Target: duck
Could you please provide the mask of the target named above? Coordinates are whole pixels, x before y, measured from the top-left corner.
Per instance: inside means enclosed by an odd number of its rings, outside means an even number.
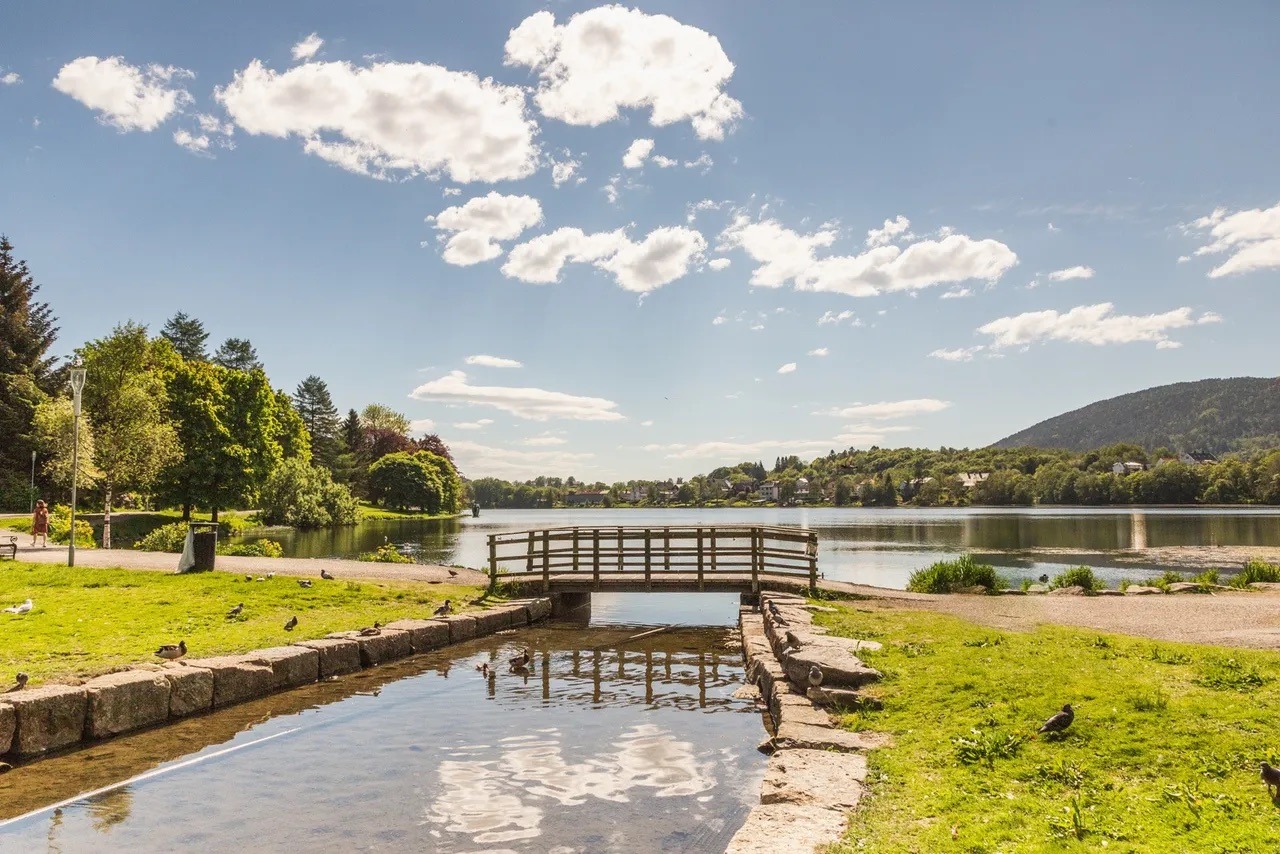
[[[372,627],[363,628],[359,630],[359,635],[363,637],[369,637],[381,635],[381,624],[376,620]]]
[[[7,689],[4,693],[10,693],[22,690],[27,684],[29,680],[29,675],[24,672],[18,672],[15,677],[15,684],[11,687]]]
[[[1039,582],[1043,584],[1047,584],[1050,580],[1049,574],[1042,574],[1039,578]]]
[[[244,603],[239,603],[227,612],[226,617],[229,619],[237,617],[242,613],[244,607]]]
[[[325,580],[333,580],[336,578],[331,574],[326,569],[322,568],[320,571],[320,577]]]
[[[276,573],[272,572],[268,572],[265,577],[269,580],[274,578]]]
[[[1261,767],[1261,778],[1267,786],[1269,795],[1274,799],[1280,798],[1280,768],[1273,767],[1267,762],[1264,761],[1260,763]]]
[[[532,660],[529,648],[524,648],[519,655],[513,657],[508,661],[512,670],[522,670],[528,667]]]
[[[1039,733],[1052,733],[1063,732],[1071,725],[1074,719],[1074,712],[1072,706],[1068,703],[1063,706],[1061,711],[1050,717],[1037,731]]]
[[[451,613],[451,605],[450,600],[446,599],[443,604],[438,607],[434,612],[434,616],[445,616]]]
[[[284,625],[284,631],[292,631],[298,624],[298,619],[295,615],[290,618]]]
[[[253,576],[248,574],[246,574],[244,580],[247,582],[252,582],[253,580]]]
[[[808,670],[808,685],[815,688],[821,686],[824,676],[823,672],[818,665],[814,665]]]
[[[475,669],[480,672],[487,677],[489,672],[489,665],[487,662],[483,662],[476,665]]]
[[[5,613],[20,615],[29,613],[33,609],[33,604],[32,600],[28,598],[23,603],[7,608],[3,609]]]
[[[175,661],[183,657],[187,652],[187,648],[184,640],[180,640],[177,645],[170,644],[162,645],[156,650],[155,655],[163,659],[171,661]]]
[[[313,581],[309,579],[299,579],[298,582],[299,586],[305,589],[309,589],[313,587]]]

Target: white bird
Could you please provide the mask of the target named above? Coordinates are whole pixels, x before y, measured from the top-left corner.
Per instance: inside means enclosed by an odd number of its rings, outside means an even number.
[[[33,608],[33,603],[31,599],[28,599],[21,604],[4,609],[3,609],[5,613],[17,614],[19,615],[29,613]]]

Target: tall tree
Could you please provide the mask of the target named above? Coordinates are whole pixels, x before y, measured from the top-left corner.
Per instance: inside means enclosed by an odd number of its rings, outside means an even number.
[[[81,423],[78,432],[79,454],[72,454],[77,435],[74,425],[73,402],[68,395],[48,399],[36,407],[33,420],[33,434],[42,462],[41,470],[53,487],[70,490],[73,468],[78,466],[77,485],[83,488],[92,486],[98,482],[100,473],[94,464],[94,448],[92,428],[86,423]]]
[[[354,409],[350,409],[341,426],[341,437],[347,451],[353,453],[357,453],[363,445],[363,428],[359,413]]]
[[[313,461],[317,464],[331,470],[341,447],[339,435],[340,420],[326,383],[316,375],[310,375],[299,384],[293,398],[294,406],[310,437]]]
[[[171,343],[180,356],[190,361],[207,361],[206,342],[209,336],[200,320],[189,316],[183,312],[178,312],[168,320],[161,331],[161,335]]]
[[[375,403],[367,405],[361,413],[361,422],[364,429],[385,430],[390,431],[407,437],[410,429],[410,421],[406,416],[384,405]]]
[[[83,396],[84,405],[93,429],[95,444],[94,462],[102,473],[101,483],[104,490],[103,548],[110,548],[110,514],[113,497],[121,489],[148,490],[161,469],[183,455],[176,431],[167,414],[166,376],[177,368],[180,361],[171,345],[162,338],[149,339],[146,327],[130,322],[115,328],[110,336],[90,342],[77,351],[87,372]]]
[[[255,350],[248,339],[228,338],[219,348],[213,357],[212,361],[217,364],[228,369],[249,372],[263,367],[259,360]]]

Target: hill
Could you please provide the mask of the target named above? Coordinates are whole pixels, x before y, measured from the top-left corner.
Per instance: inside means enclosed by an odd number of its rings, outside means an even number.
[[[1220,453],[1251,448],[1280,446],[1280,378],[1239,377],[1196,381],[1159,386],[1097,402],[1041,422],[994,443],[995,448],[1028,446],[1065,449],[1080,452],[1120,442],[1133,442],[1151,450],[1162,446],[1175,450]]]

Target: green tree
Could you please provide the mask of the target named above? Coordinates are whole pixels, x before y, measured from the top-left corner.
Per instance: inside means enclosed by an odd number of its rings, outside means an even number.
[[[384,430],[407,437],[411,426],[408,417],[384,405],[374,403],[367,405],[361,413],[361,425],[366,430]]]
[[[263,369],[259,360],[255,350],[248,339],[228,338],[219,348],[213,357],[213,362],[228,369],[246,372]]]
[[[176,431],[168,416],[166,378],[181,362],[171,345],[162,338],[150,339],[144,326],[129,322],[115,328],[110,336],[87,343],[77,352],[87,373],[83,394],[84,409],[92,426],[95,443],[94,462],[102,473],[101,483],[104,493],[103,548],[110,548],[110,515],[113,498],[121,489],[148,490],[164,467],[180,459],[182,454]]]
[[[326,383],[318,376],[310,375],[299,384],[293,396],[294,406],[309,436],[313,459],[315,463],[329,469],[333,468],[335,459],[340,452],[342,444],[339,434],[340,420]]]
[[[161,332],[162,337],[169,341],[180,356],[188,361],[207,361],[206,344],[208,333],[200,320],[189,316],[183,312],[178,312],[166,322]]]
[[[359,452],[363,445],[363,427],[359,413],[354,409],[350,409],[341,426],[341,437],[347,451],[354,454]]]
[[[310,465],[301,459],[296,458],[282,461],[267,479],[261,490],[261,514],[265,524],[281,524],[301,528],[313,528],[352,524],[358,521],[359,511],[357,502],[346,487],[333,482],[328,471]]]
[[[445,488],[436,472],[436,468],[415,454],[397,452],[385,456],[375,462],[369,469],[369,485],[371,497],[385,506],[404,510],[416,508],[435,514],[441,512]]]
[[[82,488],[91,487],[97,483],[102,474],[93,463],[94,451],[93,434],[90,425],[82,421],[78,432],[79,454],[73,454],[75,438],[73,403],[69,397],[48,398],[36,407],[33,418],[33,432],[38,450],[43,461],[42,471],[51,485],[61,490],[68,490],[72,482],[73,460],[77,457],[78,472],[77,485]]]

